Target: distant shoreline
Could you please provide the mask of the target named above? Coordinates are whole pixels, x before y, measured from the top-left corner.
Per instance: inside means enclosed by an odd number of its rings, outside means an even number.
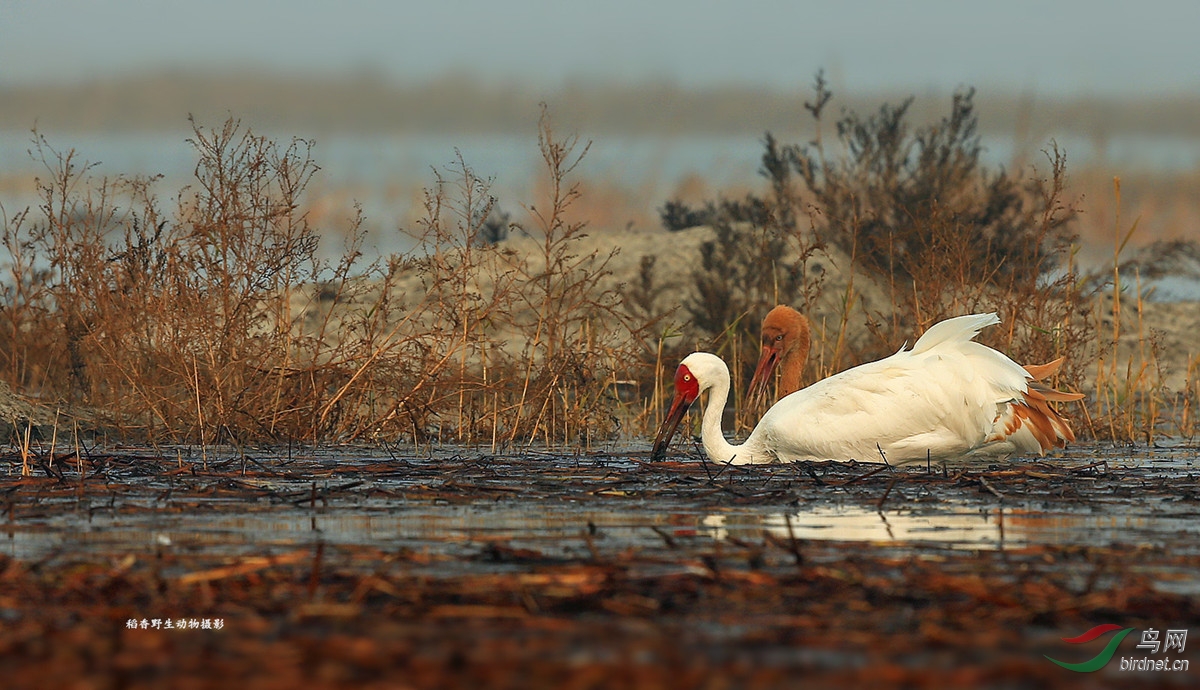
[[[398,83],[370,73],[333,77],[260,72],[173,72],[138,74],[66,84],[0,86],[0,129],[50,128],[81,132],[185,130],[189,113],[201,121],[218,122],[233,114],[259,130],[292,129],[390,133],[533,134],[540,102],[548,103],[562,131],[578,131],[590,136],[604,134],[691,134],[760,136],[768,130],[786,138],[811,137],[815,131],[804,105],[811,92],[732,86],[696,89],[665,82],[618,83],[570,82],[549,89],[515,82],[490,82],[457,75],[420,83]],[[1121,134],[1200,138],[1200,95],[1117,97],[1056,97],[979,86],[975,98],[982,134],[1039,142],[1061,134],[1100,140]],[[885,103],[897,105],[912,95],[911,115],[917,124],[944,116],[951,92],[838,93],[835,85],[834,98],[824,116],[830,132],[843,108],[869,114]]]

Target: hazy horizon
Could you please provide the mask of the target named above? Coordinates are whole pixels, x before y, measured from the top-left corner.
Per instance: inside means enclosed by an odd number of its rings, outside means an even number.
[[[577,80],[625,83],[663,82],[685,89],[737,86],[793,92],[807,88],[816,69],[826,67],[833,85],[845,92],[950,91],[960,86],[1058,96],[1195,95],[1200,89],[1195,30],[1200,24],[1200,4],[1183,0],[1147,0],[1141,3],[1071,0],[1049,3],[1024,0],[988,5],[942,0],[908,3],[868,0],[822,3],[764,0],[706,5],[669,0],[652,3],[617,0],[608,3],[460,0],[441,3],[396,3],[367,0],[282,5],[264,0],[212,0],[203,4],[171,0],[117,0],[101,3],[84,0],[1,0],[0,5],[0,86],[66,84],[163,69],[264,69],[299,75],[333,76],[372,73],[409,85],[463,73],[487,81],[515,80],[545,88]]]

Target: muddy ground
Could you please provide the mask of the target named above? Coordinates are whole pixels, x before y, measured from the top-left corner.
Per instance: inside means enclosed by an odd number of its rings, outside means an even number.
[[[1194,687],[1200,667],[1179,673],[1122,672],[1118,659],[1134,655],[1141,630],[1200,629],[1200,453],[1191,445],[1164,449],[1083,446],[1062,457],[967,468],[818,464],[720,468],[681,454],[674,462],[648,463],[644,448],[571,455],[525,452],[496,456],[476,451],[416,455],[411,448],[259,453],[207,449],[95,450],[35,464],[24,478],[19,455],[0,460],[0,673],[6,687],[142,688],[161,687],[338,688],[344,687],[781,688],[806,684],[881,687]],[[1076,645],[1063,642],[1105,622],[1133,629],[1110,664],[1091,674],[1068,671],[1046,659],[1083,662],[1101,652],[1106,640]],[[1191,649],[1163,658],[1199,659]]]

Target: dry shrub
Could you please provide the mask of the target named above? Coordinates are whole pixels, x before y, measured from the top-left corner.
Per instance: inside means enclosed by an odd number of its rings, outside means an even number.
[[[1012,174],[983,167],[972,89],[955,93],[949,114],[935,124],[910,130],[905,118],[912,98],[897,106],[883,105],[872,117],[846,112],[836,123],[836,134],[846,156],[833,158],[820,138],[808,145],[785,147],[785,156],[803,182],[806,199],[812,206],[816,234],[853,257],[856,266],[886,285],[892,304],[890,313],[867,313],[868,325],[877,336],[878,356],[894,350],[900,343],[948,316],[979,311],[999,310],[1008,332],[985,333],[983,337],[1022,362],[1041,362],[1071,353],[1065,376],[1070,385],[1080,385],[1085,352],[1095,335],[1083,316],[1088,298],[1070,261],[1075,236],[1070,227],[1078,211],[1064,200],[1066,156],[1055,147],[1047,155],[1051,169],[1047,176]],[[818,126],[832,95],[818,74],[815,101],[807,105]]]
[[[414,320],[423,335],[405,353],[422,375],[409,389],[421,392],[400,404],[419,437],[434,431],[438,440],[491,441],[494,445],[536,439],[551,444],[565,440],[587,442],[610,434],[617,420],[614,383],[638,362],[639,339],[645,327],[622,311],[620,293],[608,286],[609,264],[615,252],[581,251],[585,224],[571,221],[568,212],[581,193],[569,177],[588,149],[575,138],[556,139],[548,114],[542,113],[538,143],[545,165],[545,201],[527,207],[528,223],[509,223],[507,242],[489,242],[495,217],[489,181],[478,178],[460,158],[425,195],[425,216],[410,234],[418,242],[412,253],[394,258],[388,274],[422,298]]]
[[[285,147],[256,135],[233,119],[211,132],[194,124],[195,183],[180,193],[173,214],[165,214],[153,192],[156,179],[94,178],[92,167],[36,138],[36,149],[49,174],[39,183],[42,205],[5,219],[4,239],[9,255],[0,314],[2,372],[16,387],[92,411],[98,422],[130,438],[183,442],[318,441],[373,438],[481,442],[590,440],[614,429],[616,372],[639,360],[640,331],[619,309],[620,295],[603,285],[611,255],[576,251],[584,226],[565,217],[580,191],[567,179],[586,150],[575,139],[559,140],[544,112],[538,132],[550,190],[545,205],[529,206],[530,225],[509,224],[525,242],[497,242],[495,201],[462,159],[427,192],[415,250],[368,264],[361,259],[362,217],[357,212],[340,259],[325,261],[303,206],[304,192],[316,170],[309,142],[296,139]]]
[[[315,170],[306,141],[294,140],[286,147],[256,136],[232,119],[217,131],[195,127],[191,142],[198,155],[194,185],[180,192],[173,216],[164,215],[153,191],[156,178],[92,178],[93,166],[77,163],[74,152],[58,153],[40,136],[35,147],[49,174],[38,182],[42,200],[38,216],[5,226],[12,286],[37,284],[36,292],[8,297],[2,309],[12,337],[5,365],[15,384],[89,409],[120,432],[153,438],[206,440],[225,432],[234,438],[293,437],[313,422],[312,392],[326,384],[324,368],[312,366],[322,345],[298,337],[293,328],[292,298],[305,285],[347,273],[349,265],[332,268],[317,259],[318,238],[299,208],[302,194]]]
[[[1064,354],[1072,355],[1064,375],[1069,386],[1079,385],[1094,331],[1085,317],[1089,297],[1071,264],[1072,223],[1077,211],[1064,201],[1065,156],[1056,149],[1049,152],[1050,175],[1017,176],[983,167],[971,90],[955,94],[949,115],[933,125],[912,129],[906,120],[911,99],[866,117],[846,111],[835,125],[841,156],[822,137],[823,114],[833,96],[818,73],[814,100],[805,104],[816,124],[816,138],[807,144],[781,145],[768,133],[761,171],[771,184],[770,192],[761,198],[752,195],[735,206],[723,201],[697,211],[675,201],[662,210],[665,224],[707,223],[717,231],[716,248],[725,266],[708,259],[694,278],[702,284],[694,322],[715,335],[717,326],[742,319],[750,349],[755,346],[759,318],[777,301],[807,308],[823,286],[809,266],[822,253],[837,253],[850,263],[838,330],[818,342],[813,356],[827,367],[823,375],[891,352],[942,318],[977,311],[999,311],[1008,330],[985,333],[983,338],[1024,362],[1044,362]],[[883,308],[868,308],[856,296],[856,280],[880,285],[889,298]],[[864,320],[873,337],[851,350],[847,346],[847,328]],[[739,218],[742,223],[725,223],[730,210],[765,209]],[[727,281],[722,290],[705,291],[705,281]],[[748,286],[740,296],[733,296],[738,285]]]

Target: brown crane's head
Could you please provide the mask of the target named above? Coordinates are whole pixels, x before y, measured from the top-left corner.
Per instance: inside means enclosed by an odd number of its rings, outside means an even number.
[[[751,408],[758,407],[765,398],[777,366],[782,372],[779,393],[780,398],[799,389],[801,374],[811,346],[810,324],[807,318],[791,307],[781,304],[770,311],[763,320],[761,332],[762,343],[760,359],[749,387],[748,402]]]

